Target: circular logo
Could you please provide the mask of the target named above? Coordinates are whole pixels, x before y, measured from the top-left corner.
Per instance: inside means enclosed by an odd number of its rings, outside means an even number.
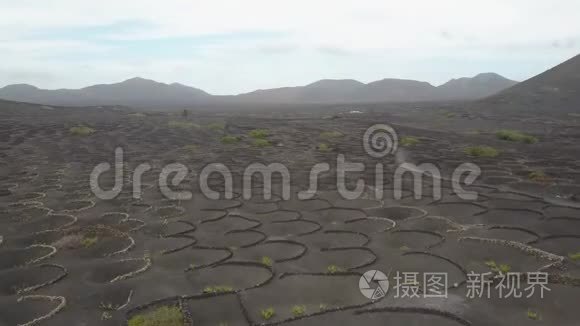
[[[367,154],[375,158],[381,158],[387,155],[396,153],[398,146],[398,136],[395,130],[391,127],[385,124],[376,124],[367,129],[363,137],[363,145]]]
[[[376,270],[369,270],[362,275],[359,281],[359,288],[362,294],[369,299],[374,300],[379,299],[385,296],[389,289],[389,282],[387,276],[383,272]]]

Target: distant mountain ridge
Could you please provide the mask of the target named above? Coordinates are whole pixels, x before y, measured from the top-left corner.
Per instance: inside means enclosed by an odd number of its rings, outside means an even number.
[[[170,85],[142,78],[133,78],[122,82],[113,84],[94,85],[80,89],[43,90],[31,85],[24,84],[10,85],[0,89],[0,98],[15,101],[53,105],[74,106],[120,105],[139,107],[162,106],[181,106],[194,104],[202,98],[211,96],[202,90],[174,83]]]
[[[441,97],[452,97],[468,99],[475,99],[490,96],[513,86],[518,83],[516,81],[510,80],[496,73],[482,73],[470,78],[465,78],[453,79],[446,83],[438,87]]]
[[[493,73],[486,73],[470,78],[454,79],[438,87],[420,81],[388,78],[366,84],[352,79],[325,79],[303,86],[258,90],[248,93],[231,96],[214,96],[200,89],[176,83],[168,84],[138,77],[118,83],[95,85],[79,89],[44,90],[31,85],[23,84],[9,85],[0,89],[0,98],[15,101],[53,105],[78,106],[117,105],[150,108],[172,108],[223,102],[232,103],[238,102],[245,103],[343,103],[366,102],[401,102],[434,101],[483,98],[505,89],[518,83]]]
[[[305,86],[279,88],[256,91],[238,95],[239,99],[246,101],[279,103],[298,102],[320,102],[324,103],[341,102],[405,102],[428,101],[459,100],[459,99],[472,100],[487,97],[515,85],[516,81],[510,80],[494,73],[483,73],[470,78],[454,79],[440,86],[436,87],[426,82],[411,80],[387,78],[366,84],[352,79],[336,80],[329,79],[321,80]]]

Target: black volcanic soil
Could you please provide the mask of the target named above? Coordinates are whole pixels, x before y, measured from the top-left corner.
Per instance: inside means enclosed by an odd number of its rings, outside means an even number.
[[[219,110],[194,112],[186,117],[169,113],[134,113],[125,109],[105,108],[63,109],[1,102],[0,110],[0,325],[22,325],[37,319],[39,325],[120,325],[137,312],[164,304],[182,306],[195,325],[255,325],[259,324],[320,325],[578,325],[577,299],[580,295],[580,263],[568,256],[580,252],[580,117],[556,115],[531,116],[465,111],[459,104],[447,105],[436,104],[302,107],[291,110]],[[466,299],[467,271],[488,272],[487,260],[510,265],[513,272],[550,271],[550,290],[544,298]],[[480,194],[475,201],[465,201],[453,193],[450,182],[443,182],[442,198],[435,199],[428,180],[423,186],[424,197],[414,199],[410,180],[404,180],[403,198],[393,199],[393,173],[399,162],[434,162],[446,177],[463,161],[479,164],[483,174],[470,189]],[[449,273],[449,299],[396,299],[393,292],[373,303],[359,292],[358,281],[363,272],[374,269],[393,274],[397,271]],[[98,163],[114,161],[114,149],[122,146],[129,173],[140,163],[149,163],[152,169],[144,174],[141,199],[133,199],[129,174],[124,175],[124,191],[113,200],[100,200],[90,191],[89,174]],[[292,200],[283,200],[280,176],[273,176],[273,197],[244,199],[241,179],[245,167],[252,163],[284,163],[292,174]],[[362,198],[348,201],[337,194],[335,168],[337,154],[345,154],[347,161],[365,163],[367,172],[348,174],[348,189],[353,189],[359,176],[374,188],[373,169],[377,162],[385,165],[384,198],[377,200],[369,187]],[[417,145],[400,148],[398,155],[376,160],[365,153],[361,142],[364,131],[374,123],[390,123],[401,137],[412,136],[421,140]],[[233,199],[204,199],[197,185],[202,168],[213,161],[226,165],[234,175]],[[167,164],[179,162],[190,168],[180,187],[194,192],[193,200],[168,200],[157,187],[159,171]],[[296,192],[307,189],[310,167],[326,161],[333,169],[319,176],[320,191],[310,200],[298,200]],[[511,143],[495,138],[496,129],[515,129],[534,134],[540,141],[535,144]],[[475,145],[492,146],[501,152],[494,158],[467,157],[463,148]],[[268,129],[271,147],[256,147],[248,134],[252,129]],[[96,132],[88,136],[71,136],[68,128],[80,125],[90,126]],[[224,189],[223,179],[212,174],[209,182],[214,190]],[[528,177],[533,171],[543,171],[550,178],[539,183]],[[227,145],[219,140],[226,134],[239,137],[239,143]],[[276,313],[269,321],[262,318],[260,310],[272,307]],[[291,310],[296,305],[305,307],[305,314],[297,317]],[[114,182],[112,174],[101,177],[103,187]],[[345,114],[353,108],[364,112],[359,114]],[[528,311],[537,312],[537,320],[530,319]],[[330,150],[316,150],[323,142]],[[337,130],[342,136],[327,136]]]

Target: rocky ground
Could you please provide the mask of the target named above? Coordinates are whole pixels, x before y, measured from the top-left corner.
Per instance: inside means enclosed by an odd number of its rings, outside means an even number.
[[[495,114],[442,105],[377,105],[353,108],[343,107],[316,107],[291,110],[215,110],[188,114],[136,113],[119,108],[67,109],[2,103],[0,119],[0,325],[118,325],[164,306],[177,307],[190,325],[244,325],[267,324],[310,325],[579,325],[576,300],[580,295],[580,115],[538,116]],[[478,199],[467,202],[454,193],[450,181],[443,181],[442,198],[434,198],[431,179],[425,179],[423,198],[414,198],[411,180],[405,178],[403,197],[395,200],[393,172],[403,162],[436,164],[447,178],[460,163],[473,162],[482,168],[482,176],[468,190],[478,192]],[[393,288],[380,300],[368,300],[359,290],[359,277],[368,270],[381,270],[392,279],[397,272],[442,272],[448,275],[448,298],[397,298]],[[494,272],[493,262],[512,272],[549,272],[549,292],[529,298],[468,298],[468,272]],[[274,176],[273,198],[263,199],[259,177],[252,185],[254,196],[247,200],[242,197],[244,168],[254,162],[285,164],[292,175],[292,199],[282,200],[281,177]],[[123,192],[113,200],[99,200],[90,189],[89,174],[98,163],[114,162],[115,148],[123,148],[126,161]],[[228,167],[234,175],[234,199],[209,200],[197,188],[200,173],[206,164],[218,162]],[[387,123],[397,130],[400,142],[399,154],[377,159],[368,155],[362,146],[363,132],[376,123]],[[366,171],[347,175],[347,186],[352,189],[360,177],[366,181],[365,193],[357,200],[344,200],[336,189],[336,155],[344,154],[348,162],[365,163]],[[190,170],[185,180],[172,189],[193,191],[193,200],[172,200],[164,197],[157,186],[160,170],[169,163],[182,163]],[[329,163],[332,169],[319,177],[319,191],[310,200],[298,200],[296,193],[307,188],[310,170],[316,163]],[[140,163],[149,163],[153,169],[144,174],[142,198],[133,198],[131,172]],[[534,143],[500,140],[495,134],[500,128],[521,131],[538,138]],[[496,157],[475,157],[464,152],[472,146],[490,146],[498,152]],[[384,163],[383,185],[375,183],[374,165]],[[212,174],[210,184],[216,191],[224,188],[223,178]],[[108,172],[100,179],[103,186],[113,184],[114,176]],[[255,129],[268,130],[260,142],[251,136]],[[86,135],[70,129],[82,126],[92,129]],[[385,192],[377,200],[374,190],[379,185]],[[524,277],[521,289],[529,284]]]

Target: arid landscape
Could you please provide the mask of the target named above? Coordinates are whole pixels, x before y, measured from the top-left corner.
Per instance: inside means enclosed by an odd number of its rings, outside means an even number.
[[[521,325],[572,326],[580,324],[577,308],[580,289],[580,56],[493,96],[480,99],[419,102],[319,103],[277,101],[278,105],[245,101],[237,106],[231,99],[168,111],[89,103],[90,107],[60,107],[50,103],[32,104],[0,100],[0,325],[382,325]],[[447,273],[447,298],[397,298],[393,286],[385,296],[372,301],[361,294],[358,281],[367,270],[380,270],[392,278],[396,272]],[[549,276],[544,297],[498,298],[468,298],[468,273],[523,273],[521,290],[529,286],[528,272],[545,272]],[[98,199],[93,192],[88,179],[95,165],[115,162],[115,148],[124,149],[123,189],[111,200]],[[282,177],[273,175],[272,199],[262,197],[264,178],[257,177],[250,186],[255,196],[243,198],[244,168],[255,163],[281,163],[292,173],[291,200],[282,199]],[[404,175],[401,198],[395,198],[393,173],[401,163],[434,163],[443,177],[441,199],[433,193],[433,177],[424,176],[422,197],[416,198],[412,173]],[[366,153],[362,143],[364,131],[378,123],[391,125],[399,135],[397,154],[375,159]],[[158,186],[160,170],[170,163],[181,163],[189,169],[184,181],[169,187],[193,192],[192,200],[167,199]],[[346,187],[352,190],[360,178],[367,182],[361,198],[344,200],[337,189],[336,164],[339,153],[349,162],[365,163],[366,171],[347,174]],[[209,175],[210,188],[222,193],[219,200],[207,199],[198,188],[201,170],[211,162],[226,165],[234,176],[232,200],[223,197],[227,184],[219,174]],[[478,193],[476,200],[464,200],[455,192],[450,177],[455,168],[465,162],[479,165],[482,175],[464,189]],[[308,188],[310,171],[316,163],[330,163],[331,170],[319,175],[319,189],[311,199],[299,200],[297,193]],[[143,174],[141,198],[133,197],[133,169],[145,162],[153,168]],[[115,177],[111,170],[99,179],[105,189],[113,186]],[[384,164],[384,177],[378,183],[373,172],[377,163]],[[383,198],[375,198],[376,187],[383,189]]]

